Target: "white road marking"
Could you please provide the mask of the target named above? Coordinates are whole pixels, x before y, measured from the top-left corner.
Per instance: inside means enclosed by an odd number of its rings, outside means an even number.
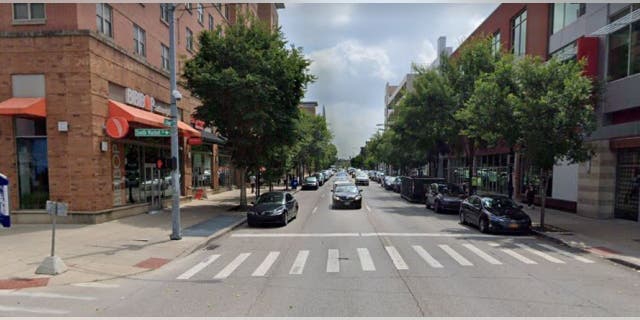
[[[70,311],[53,309],[35,308],[27,308],[12,306],[8,306],[0,305],[0,311],[5,312],[25,312],[29,313],[50,314],[66,314]]]
[[[71,285],[73,286],[82,287],[101,288],[116,288],[120,287],[119,285],[115,284],[108,284],[97,282],[88,282],[84,283],[76,283]]]
[[[538,263],[526,257],[521,255],[510,249],[505,248],[501,248],[501,251],[526,264],[536,264]],[[489,245],[493,247],[499,247],[500,245],[496,243],[491,243],[490,241]]]
[[[266,257],[263,261],[258,267],[252,274],[252,276],[256,277],[265,275],[279,256],[280,252],[275,251],[271,251]]]
[[[326,268],[326,272],[333,273],[339,272],[339,250],[337,249],[328,249],[328,255]]]
[[[550,245],[544,244],[538,244],[538,245],[548,249],[556,252],[560,254],[577,260],[584,263],[593,263],[595,262],[591,260],[577,255],[557,248]]]
[[[231,237],[250,238],[263,238],[286,237],[357,237],[360,235],[357,233],[236,233],[231,235]]]
[[[0,290],[0,296],[15,296],[37,298],[41,298],[64,299],[89,301],[97,300],[95,297],[85,296],[78,296],[61,294],[41,292],[31,292],[15,290],[9,290],[11,291],[4,290]]]
[[[385,246],[385,248],[393,263],[398,270],[405,270],[409,269],[407,264],[406,264],[404,260],[394,246]]]
[[[551,262],[560,264],[564,264],[565,262],[561,260],[542,252],[523,244],[515,244],[518,246],[528,251],[545,259]]]
[[[434,258],[421,246],[417,245],[412,245],[413,248],[419,256],[423,258],[431,267],[436,268],[443,268],[443,265],[441,264]]]
[[[370,207],[367,205],[365,205],[366,209],[370,212],[372,211]]]
[[[182,280],[190,279],[191,277],[199,272],[205,268],[210,264],[220,257],[220,255],[218,254],[214,254],[209,257],[205,260],[200,262],[176,278]]]
[[[309,254],[309,250],[302,250],[300,251],[299,251],[295,260],[290,270],[289,274],[302,274],[307,259]]]
[[[357,250],[362,269],[364,271],[375,271],[376,269],[369,251],[367,248],[357,248]]]
[[[313,208],[315,209],[312,210],[312,213],[315,213],[317,211],[318,207],[317,206]]]
[[[473,264],[449,246],[447,245],[439,245],[439,247],[455,260],[457,262],[461,265],[464,266],[472,266]]]
[[[496,235],[492,235],[472,233],[400,233],[378,232],[373,233],[360,233],[360,237],[374,237],[379,236],[402,237],[434,237],[457,238],[467,238],[465,237],[474,238],[504,238],[504,236]],[[519,237],[519,239],[527,239],[523,237]],[[532,239],[534,237],[528,237]]]
[[[226,278],[240,266],[251,254],[252,253],[243,253],[239,255],[224,268],[217,274],[214,277],[214,279],[224,279]]]
[[[461,244],[465,247],[483,259],[491,264],[497,265],[501,265],[502,263],[493,257],[471,244],[465,243],[467,244]]]

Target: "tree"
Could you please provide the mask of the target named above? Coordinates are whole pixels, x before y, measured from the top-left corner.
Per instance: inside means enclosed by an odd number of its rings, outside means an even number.
[[[584,138],[595,130],[596,123],[592,97],[593,85],[590,79],[583,75],[582,64],[572,61],[561,62],[555,58],[545,62],[538,58],[527,57],[515,63],[516,94],[509,96],[509,103],[514,106],[514,117],[520,129],[522,150],[525,156],[532,164],[540,169],[541,178],[541,204],[540,225],[544,229],[547,177],[559,159],[575,163],[587,160],[593,153],[586,143]]]
[[[307,72],[311,61],[304,59],[301,48],[288,47],[280,28],[272,31],[268,25],[250,16],[239,16],[237,22],[225,28],[224,35],[221,25],[212,32],[204,31],[199,36],[199,52],[191,59],[186,62],[184,72],[185,85],[202,104],[196,111],[196,116],[208,124],[216,127],[219,133],[228,138],[228,144],[234,165],[241,170],[241,207],[246,207],[245,175],[248,168],[257,168],[264,162],[269,152],[282,145],[290,145],[294,143],[295,120],[298,116],[298,106],[307,85],[315,78]]]

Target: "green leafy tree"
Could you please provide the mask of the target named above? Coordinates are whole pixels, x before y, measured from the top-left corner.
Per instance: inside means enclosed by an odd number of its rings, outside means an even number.
[[[516,94],[510,97],[510,102],[514,107],[515,119],[520,127],[522,148],[525,157],[536,167],[540,169],[541,180],[540,193],[542,202],[540,220],[541,228],[544,228],[546,189],[549,174],[558,161],[563,160],[575,163],[587,160],[594,153],[585,141],[585,137],[595,131],[596,123],[592,97],[593,89],[592,80],[583,75],[582,64],[571,61],[564,62],[554,59],[545,62],[538,58],[527,57],[518,61],[515,66]]]
[[[308,73],[310,61],[304,58],[301,48],[288,47],[280,29],[272,30],[264,23],[252,17],[239,16],[237,22],[225,28],[224,33],[220,26],[212,32],[206,31],[199,34],[199,52],[191,59],[186,62],[184,72],[185,85],[203,104],[197,109],[196,116],[217,128],[218,132],[227,138],[234,165],[241,170],[241,207],[246,207],[246,198],[245,179],[247,169],[259,167],[271,151],[278,146],[293,144],[299,102],[303,96],[306,86],[315,78]]]

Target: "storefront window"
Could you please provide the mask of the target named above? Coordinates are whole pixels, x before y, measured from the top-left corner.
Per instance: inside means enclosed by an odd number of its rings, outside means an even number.
[[[640,149],[623,149],[618,152],[618,164],[616,170],[617,174],[616,183],[616,189],[614,215],[617,218],[629,219],[634,221],[638,220],[638,198],[640,191]]]
[[[129,144],[125,144],[125,156],[126,198],[128,204],[138,203],[151,202],[152,197],[158,197],[167,198],[172,196],[173,190],[171,187],[171,170],[166,167],[166,162],[170,157],[170,151],[168,148],[145,145]],[[158,160],[162,160],[162,167],[158,169]]]
[[[48,163],[46,129],[46,119],[37,119],[15,118],[16,135],[17,157],[19,185],[20,209],[44,209],[49,198]]]
[[[211,145],[204,145],[200,146],[196,146],[192,148],[192,187],[211,187],[212,171],[212,162],[213,154],[211,150]]]
[[[609,34],[608,39],[608,77],[608,81],[619,79],[633,74],[640,73],[640,21],[626,24],[624,27]],[[611,23],[619,22],[624,23],[630,22],[632,17],[640,8],[640,4],[634,4],[614,14],[610,18]]]

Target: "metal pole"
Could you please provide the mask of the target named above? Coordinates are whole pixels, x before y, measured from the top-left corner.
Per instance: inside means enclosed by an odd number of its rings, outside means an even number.
[[[52,216],[52,234],[51,251],[51,255],[52,257],[55,256],[55,234],[56,228],[57,208],[57,203],[55,203],[54,206],[55,208],[54,213]]]
[[[180,215],[180,202],[179,159],[178,136],[177,125],[178,115],[176,95],[177,91],[176,76],[176,59],[175,36],[175,11],[176,5],[172,3],[170,4],[165,4],[169,14],[169,27],[170,37],[169,60],[170,78],[171,100],[171,117],[172,121],[171,128],[171,147],[172,165],[176,166],[172,168],[172,180],[173,184],[172,205],[172,233],[170,237],[171,240],[179,240],[183,237],[181,236]]]

